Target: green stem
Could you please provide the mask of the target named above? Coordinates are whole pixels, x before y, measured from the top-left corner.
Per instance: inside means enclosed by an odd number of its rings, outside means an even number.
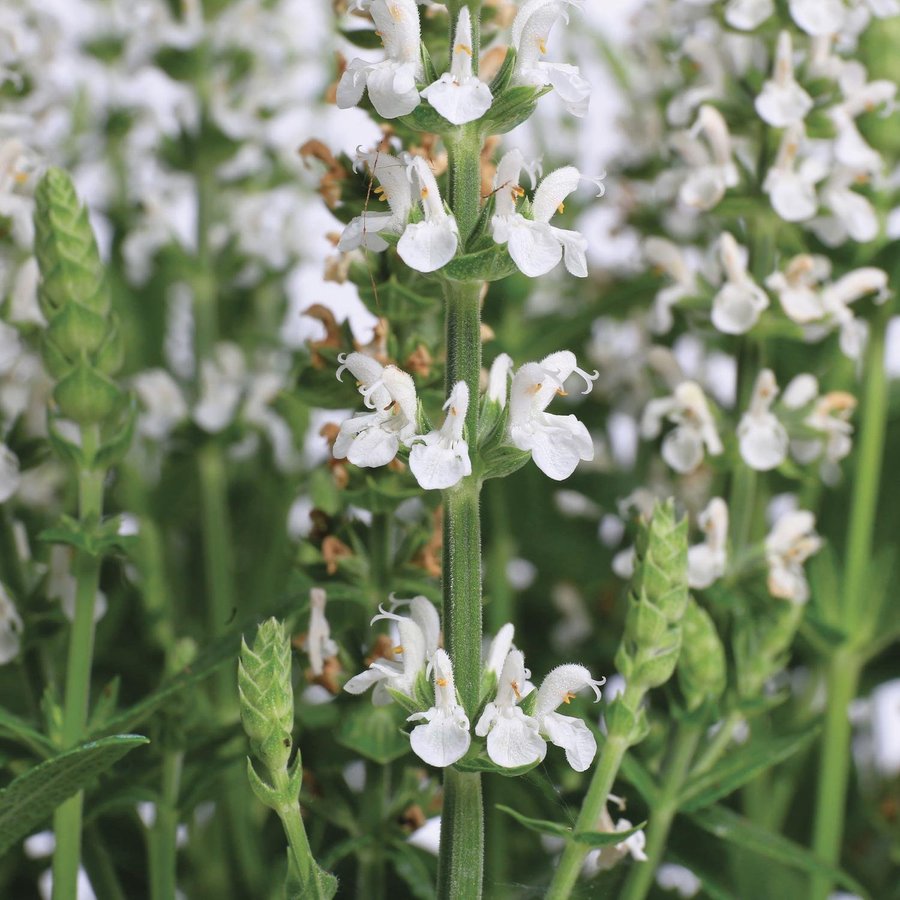
[[[475,773],[463,773],[449,766],[444,772],[444,797],[441,824],[440,856],[438,866],[437,897],[443,900],[474,900],[481,897],[483,874],[483,801],[480,775]]]
[[[740,712],[732,711],[724,719],[720,728],[708,743],[702,753],[698,756],[697,761],[693,769],[693,774],[701,774],[712,768],[718,761],[729,746],[735,726],[742,720]]]
[[[302,885],[312,887],[314,894],[309,896],[311,900],[320,896],[317,865],[313,857],[302,818],[299,802],[293,801],[279,806],[276,811],[282,823],[289,844],[291,861]],[[281,769],[271,773],[274,787],[282,796],[286,796],[291,792],[287,770]]]
[[[168,900],[175,896],[177,863],[177,851],[176,844],[178,820],[178,799],[183,757],[183,752],[168,750],[164,753],[162,767],[162,793],[161,800],[157,807],[157,815],[151,838],[151,859],[150,882],[151,900]]]
[[[366,789],[363,799],[363,814],[366,820],[366,830],[371,838],[371,842],[360,855],[358,884],[356,893],[359,900],[382,900],[386,895],[386,863],[384,838],[385,832],[385,819],[389,808],[390,790],[390,766],[366,762]]]
[[[856,649],[868,639],[877,627],[875,621],[867,621],[879,607],[882,598],[871,597],[868,582],[883,460],[887,414],[887,380],[884,365],[885,337],[889,311],[883,307],[874,320],[866,357],[865,380],[850,513],[842,595],[844,602],[837,625],[847,633],[848,643],[836,651],[827,666],[828,701],[822,738],[813,844],[814,852],[825,862],[836,866],[839,862],[844,825],[846,792],[849,776],[851,731],[847,711],[857,691],[863,663]],[[831,887],[828,876],[818,875],[813,878],[811,896],[815,900],[826,897]]]
[[[60,741],[62,749],[70,749],[84,738],[88,711],[94,639],[94,607],[99,584],[101,558],[79,551],[75,561],[76,592],[74,621],[70,632],[63,713]],[[77,876],[81,855],[83,792],[79,792],[58,807],[54,816],[56,844],[53,860],[53,900],[73,900],[76,895]],[[94,457],[99,445],[99,430],[97,426],[84,426],[82,430],[82,451],[85,462],[78,474],[79,521],[99,520],[102,513],[105,470],[93,468]]]
[[[591,831],[596,829],[599,818],[607,802],[609,794],[629,744],[625,737],[618,735],[610,735],[604,746],[576,822],[575,831]],[[546,900],[564,900],[569,897],[578,877],[584,859],[589,849],[586,845],[568,842],[552,880],[546,896]]]
[[[450,186],[449,201],[459,229],[461,245],[467,241],[479,217],[481,206],[481,151],[482,145],[480,133],[475,125],[458,127],[455,135],[447,137],[450,173]],[[480,292],[481,285],[477,284],[475,288]]]
[[[672,822],[677,812],[677,800],[682,787],[689,774],[691,762],[704,729],[698,724],[681,724],[678,729],[669,763],[664,773],[662,792],[651,813],[645,850],[647,861],[638,863],[633,867],[619,900],[643,900],[652,885],[656,871],[662,859]]]

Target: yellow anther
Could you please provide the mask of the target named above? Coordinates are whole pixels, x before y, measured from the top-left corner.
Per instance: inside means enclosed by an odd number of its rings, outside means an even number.
[[[567,691],[563,698],[562,703],[569,704],[576,696],[576,694]]]
[[[451,406],[449,411],[451,416],[455,416],[454,417],[458,415],[458,411],[456,407],[455,406]]]
[[[398,645],[392,648],[392,653],[395,655],[401,654],[405,651],[402,645]]]
[[[18,172],[14,174],[14,179],[17,184],[24,184],[28,178],[28,174],[24,172]]]
[[[526,393],[533,394],[537,394],[542,388],[542,383],[537,383],[530,386],[526,391]]]
[[[429,190],[427,187],[423,187],[420,192],[420,195],[423,200],[429,195]]]
[[[522,698],[517,682],[515,680],[511,682],[512,689],[517,700],[521,700]]]
[[[442,687],[446,687],[448,684],[448,680],[445,678],[437,678],[436,681],[437,686]]]
[[[559,396],[564,396],[562,397],[568,396],[568,392],[566,391],[561,387],[556,389],[556,394]]]
[[[538,47],[542,55],[547,53],[546,40],[543,38],[538,38]]]
[[[471,57],[472,55],[472,50],[470,46],[466,45],[460,43],[456,45],[454,49],[454,53],[462,52],[466,54]]]
[[[557,213],[561,214],[565,211],[565,206],[564,202],[560,202],[560,203],[557,208]]]

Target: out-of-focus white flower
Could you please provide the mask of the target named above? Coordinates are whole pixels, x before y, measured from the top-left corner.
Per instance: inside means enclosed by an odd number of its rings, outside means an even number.
[[[412,750],[428,764],[438,767],[450,766],[464,756],[470,746],[469,719],[458,700],[450,657],[443,649],[437,649],[431,661],[436,704],[427,711],[414,713],[406,721],[424,721],[412,730],[410,737]]]
[[[782,399],[783,405],[788,409],[801,409],[811,405],[810,411],[803,421],[804,426],[822,434],[820,438],[810,437],[793,438],[789,447],[793,456],[797,461],[804,464],[812,462],[824,455],[824,462],[834,464],[849,455],[852,447],[853,426],[848,422],[858,402],[854,396],[844,391],[833,391],[820,396],[817,379],[809,374],[802,374],[795,377],[786,387]]]
[[[879,224],[876,212],[871,202],[864,196],[853,190],[852,186],[857,182],[857,174],[854,170],[844,167],[835,167],[822,189],[820,197],[821,203],[832,215],[820,216],[810,221],[809,225],[818,238],[829,247],[838,247],[849,239],[861,243],[872,241],[879,233]]]
[[[551,85],[563,101],[568,111],[575,116],[582,117],[587,114],[591,89],[590,84],[582,77],[578,68],[569,64],[548,62],[541,59],[547,52],[547,44],[551,30],[560,19],[568,20],[567,6],[578,5],[579,0],[527,0],[521,6],[512,26],[512,45],[517,53],[513,84],[541,87]]]
[[[338,85],[336,98],[337,106],[345,109],[357,105],[367,89],[372,103],[379,115],[389,119],[408,114],[419,104],[420,98],[416,83],[424,76],[420,53],[420,20],[415,0],[372,0],[369,9],[388,56],[384,61],[372,64],[358,58],[350,62]]]
[[[644,255],[648,263],[662,271],[672,279],[673,283],[660,290],[655,296],[649,324],[650,330],[657,334],[664,334],[671,330],[674,323],[672,309],[682,298],[695,294],[697,290],[695,274],[688,262],[682,248],[667,239],[651,235],[643,243]]]
[[[890,295],[887,275],[883,270],[872,267],[863,267],[850,272],[824,288],[821,294],[822,305],[825,316],[840,328],[840,348],[849,358],[857,360],[861,358],[866,343],[868,331],[866,323],[854,316],[849,305],[865,296],[874,294],[876,303],[883,303]]]
[[[426,490],[446,489],[455,485],[463,478],[471,474],[472,469],[467,442],[463,438],[463,430],[469,403],[469,392],[467,384],[460,380],[453,387],[444,408],[448,413],[441,428],[412,438],[409,461],[410,469],[421,487]]]
[[[77,581],[71,570],[73,554],[71,548],[64,545],[54,545],[51,552],[45,592],[48,599],[55,599],[60,602],[63,613],[70,622],[75,620],[76,605]],[[93,619],[95,623],[101,620],[107,612],[108,604],[105,593],[98,589],[95,596]]]
[[[705,542],[690,547],[688,551],[688,584],[695,589],[706,589],[725,574],[727,563],[727,544],[729,516],[727,504],[722,498],[714,497],[699,515],[698,522],[705,535]]]
[[[818,158],[806,157],[797,168],[796,162],[805,134],[802,124],[794,124],[787,129],[782,137],[775,163],[768,169],[762,188],[769,196],[773,209],[784,220],[790,222],[804,221],[813,217],[818,209],[816,186],[828,173],[828,167]]]
[[[440,836],[441,828],[441,816],[436,816],[426,820],[425,824],[411,833],[407,839],[408,843],[435,856],[439,855]]]
[[[801,123],[813,106],[812,98],[799,84],[794,77],[793,64],[793,50],[790,32],[783,30],[779,35],[774,62],[772,78],[766,81],[760,94],[756,97],[755,106],[758,114],[767,124],[780,128]]]
[[[582,865],[582,872],[585,878],[593,877],[600,872],[611,869],[626,856],[630,855],[636,862],[647,862],[648,858],[645,853],[646,837],[641,828],[619,843],[605,846],[592,851],[587,854]],[[608,809],[604,807],[596,827],[597,831],[606,833],[625,832],[632,829],[632,824],[627,818],[620,818],[614,824]],[[624,802],[610,794],[610,800],[619,801],[621,807],[624,808]]]
[[[473,53],[471,20],[468,6],[463,6],[459,14],[453,45],[450,72],[445,73],[436,81],[421,91],[421,96],[428,100],[429,104],[446,119],[456,126],[479,119],[490,108],[493,98],[489,87],[473,73],[472,57]]]
[[[789,0],[789,7],[790,13],[796,24],[809,35],[818,36],[838,34],[843,28],[847,15],[847,8],[842,0]]]
[[[411,376],[394,366],[382,367],[374,358],[355,352],[338,358],[341,364],[337,371],[339,381],[345,370],[349,370],[360,384],[359,390],[367,407],[374,412],[358,414],[343,422],[333,448],[334,459],[347,459],[356,466],[369,467],[385,465],[394,459],[402,443],[407,443],[415,434],[417,415],[417,402],[415,386]]]
[[[16,244],[23,248],[30,248],[34,238],[33,211],[34,205],[33,200],[23,189],[31,184],[37,168],[37,161],[35,157],[18,138],[0,140],[0,216],[9,219],[9,229]]]
[[[36,258],[32,256],[23,262],[18,268],[10,293],[8,312],[9,321],[15,323],[31,323],[42,327],[46,325],[46,321],[39,307],[37,296],[38,285],[40,280],[40,274]]]
[[[867,71],[861,63],[855,60],[849,60],[839,69],[838,80],[844,98],[838,106],[843,112],[854,118],[865,113],[873,112],[884,106],[883,116],[893,112],[895,105],[894,101],[897,93],[897,85],[893,81],[887,80],[868,81]],[[900,13],[900,4],[897,5],[898,13]]]
[[[836,136],[832,146],[835,159],[839,165],[845,166],[859,174],[877,175],[884,169],[884,161],[879,153],[864,139],[852,117],[841,105],[830,110],[830,117],[835,126]]]
[[[202,360],[200,375],[201,385],[200,398],[193,411],[193,418],[196,424],[205,431],[215,434],[225,429],[234,419],[237,413],[244,387],[246,376],[246,365],[243,354],[239,346],[230,342],[220,342],[214,349],[213,354],[210,358]]]
[[[598,373],[590,375],[578,367],[574,354],[569,351],[558,351],[539,362],[526,363],[515,373],[510,392],[509,435],[512,444],[521,450],[531,452],[535,464],[547,475],[555,480],[563,480],[571,475],[580,460],[590,461],[594,455],[593,443],[585,425],[572,414],[564,416],[546,413],[546,408],[557,393],[564,393],[563,386],[570,375],[577,374],[584,379],[587,387],[584,393],[589,392]]]
[[[409,162],[409,172],[415,176],[424,217],[423,221],[407,225],[397,245],[398,253],[405,263],[415,270],[425,273],[439,269],[451,260],[456,252],[459,240],[457,223],[453,215],[447,211],[442,201],[436,179],[426,160],[421,157],[415,157]]]
[[[751,31],[755,29],[770,17],[774,11],[774,0],[729,0],[725,10],[725,20],[732,27],[740,30]]]
[[[641,434],[644,439],[654,439],[661,433],[664,418],[677,426],[665,436],[662,445],[662,457],[677,473],[686,474],[696,469],[703,461],[705,451],[714,456],[723,453],[723,446],[705,395],[701,387],[694,381],[685,381],[678,385],[670,397],[656,398],[648,402],[644,410],[641,422]]]
[[[564,208],[564,201],[577,187],[583,177],[576,167],[570,166],[555,170],[542,179],[534,194],[531,206],[532,218],[527,218],[516,211],[516,200],[524,193],[519,184],[520,173],[525,161],[518,150],[513,150],[504,155],[500,162],[494,179],[495,211],[491,224],[494,241],[500,244],[506,244],[511,257],[521,271],[532,278],[548,273],[563,259],[568,272],[579,277],[586,277],[588,272],[586,256],[587,240],[578,232],[550,226],[550,220],[554,214]]]
[[[824,312],[818,287],[831,273],[831,262],[827,257],[819,255],[801,254],[791,259],[783,272],[775,272],[766,279],[766,286],[778,295],[782,307],[786,315],[793,321],[799,324],[806,324],[820,320],[823,316]]]
[[[138,432],[152,441],[164,441],[175,427],[188,417],[188,407],[180,387],[166,370],[158,368],[139,373],[133,380],[133,385],[143,409],[138,419]]]
[[[0,503],[4,503],[12,497],[18,489],[20,482],[20,465],[17,455],[4,443],[0,442]]]
[[[763,369],[758,375],[748,409],[743,415],[738,425],[737,433],[741,455],[747,465],[758,471],[767,471],[778,467],[786,459],[789,446],[789,438],[784,426],[771,410],[779,389],[773,372],[769,369]]]
[[[312,588],[309,595],[310,599],[310,615],[309,628],[305,641],[305,648],[309,658],[311,671],[315,677],[323,674],[326,661],[337,656],[339,647],[331,637],[330,626],[325,615],[325,609],[327,597],[325,590],[320,588]]]
[[[809,587],[803,566],[804,562],[821,548],[822,541],[815,531],[815,516],[806,510],[794,510],[783,515],[778,519],[766,539],[765,548],[769,571],[768,580],[768,589],[772,596],[796,603],[805,603],[809,598]]]
[[[733,160],[731,137],[726,123],[720,112],[711,106],[705,104],[699,108],[697,120],[691,131],[691,141],[682,143],[678,147],[690,167],[688,174],[679,191],[680,200],[690,207],[706,211],[715,207],[724,196],[727,189],[738,184],[739,177],[737,168]],[[707,145],[702,144],[696,137],[702,133]]]
[[[723,232],[719,240],[719,255],[725,272],[726,280],[713,299],[711,318],[713,324],[719,331],[729,334],[742,334],[747,332],[756,324],[762,311],[768,307],[770,301],[764,290],[758,286],[747,270],[747,250],[738,244],[729,232]]]
[[[508,354],[503,353],[496,357],[491,365],[489,374],[487,396],[490,401],[499,404],[501,409],[505,408],[508,394],[510,373],[514,363]]]
[[[657,884],[664,890],[677,892],[679,896],[688,900],[698,894],[702,887],[702,881],[690,870],[683,866],[671,863],[665,863],[658,868],[655,876]]]
[[[881,684],[872,691],[869,704],[871,721],[874,764],[878,772],[886,778],[893,778],[900,770],[900,679],[894,679]]]
[[[0,581],[0,665],[4,665],[12,661],[19,654],[21,635],[24,626],[22,620],[5,585]]]
[[[407,170],[408,160],[380,151],[372,151],[360,155],[360,160],[366,163],[372,176],[380,182],[373,193],[379,200],[387,202],[390,212],[366,211],[350,221],[343,231],[337,248],[345,253],[360,247],[375,251],[385,250],[389,245],[381,236],[382,231],[400,235],[406,226],[412,207],[412,186]]]

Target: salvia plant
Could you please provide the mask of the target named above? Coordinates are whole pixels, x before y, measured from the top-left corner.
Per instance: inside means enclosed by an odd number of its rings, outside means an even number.
[[[900,488],[890,471],[898,446],[896,302],[900,208],[896,102],[900,3],[893,0],[207,0],[24,0],[0,12],[0,897],[69,900],[143,897],[438,898],[897,898],[900,881],[900,627],[894,595]]]

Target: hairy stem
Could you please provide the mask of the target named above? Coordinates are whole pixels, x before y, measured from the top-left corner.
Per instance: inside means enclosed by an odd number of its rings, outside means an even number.
[[[157,814],[150,840],[151,850],[150,858],[151,862],[150,877],[151,900],[166,900],[175,896],[177,851],[176,843],[178,820],[178,801],[183,755],[180,751],[167,750],[163,755],[162,772],[162,796],[157,808]]]
[[[63,714],[60,742],[63,749],[71,748],[84,738],[88,711],[94,639],[94,611],[102,558],[79,551],[75,561],[76,594],[75,599],[75,616],[70,633]],[[83,792],[79,792],[57,808],[54,818],[56,845],[53,860],[53,900],[70,900],[76,896],[77,877],[81,853]],[[104,470],[93,468],[93,460],[99,445],[99,431],[97,426],[82,427],[82,451],[85,464],[78,474],[79,519],[83,522],[99,519],[102,513]]]
[[[483,872],[483,803],[481,777],[476,773],[462,773],[449,766],[444,773],[444,795],[437,889],[437,897],[443,900],[475,900],[481,896]]]

